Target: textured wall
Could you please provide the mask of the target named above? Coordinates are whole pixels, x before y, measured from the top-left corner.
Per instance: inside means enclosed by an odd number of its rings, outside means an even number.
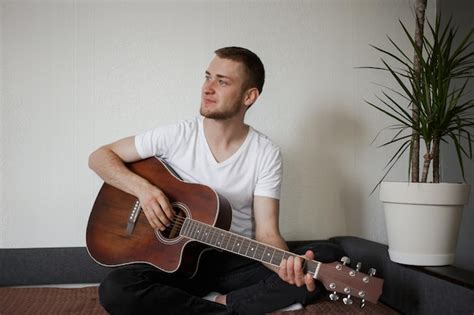
[[[383,168],[391,152],[378,149],[370,143],[377,132],[389,124],[385,117],[366,105],[362,99],[373,99],[379,88],[370,82],[387,82],[381,74],[353,67],[378,64],[378,56],[369,44],[387,47],[386,33],[399,42],[403,37],[398,22],[399,17],[413,29],[413,15],[410,0],[310,1],[276,1],[44,1],[1,1],[1,54],[0,205],[0,247],[34,247],[83,246],[85,229],[90,209],[101,182],[87,167],[87,157],[99,145],[154,127],[197,115],[200,89],[205,70],[216,48],[229,45],[241,45],[251,49],[261,56],[267,68],[267,82],[262,96],[248,114],[248,122],[274,139],[282,148],[285,161],[285,174],[282,198],[281,230],[288,239],[308,239],[350,234],[381,242],[386,242],[383,213],[377,194],[368,195],[383,173]],[[405,179],[405,165],[401,164],[391,175],[390,179]],[[435,4],[430,4],[429,15],[433,15]]]

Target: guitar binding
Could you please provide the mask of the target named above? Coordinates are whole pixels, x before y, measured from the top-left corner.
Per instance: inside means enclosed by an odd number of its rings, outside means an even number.
[[[191,218],[191,213],[187,206],[183,203],[179,202],[173,202],[171,205],[175,212],[175,217],[170,226],[163,231],[158,230],[160,229],[155,229],[155,235],[159,241],[165,244],[170,245],[174,244],[180,241],[182,237],[181,234],[181,229],[183,225],[186,218]]]

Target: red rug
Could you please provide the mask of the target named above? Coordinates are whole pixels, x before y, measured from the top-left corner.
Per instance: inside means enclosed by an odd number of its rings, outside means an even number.
[[[86,315],[103,315],[107,314],[98,302],[98,287],[94,286],[93,287],[75,288],[51,288],[47,287],[21,288],[16,288],[0,287],[0,314],[3,315],[55,314]],[[356,303],[352,305],[345,305],[341,302],[322,301],[315,304],[306,306],[305,309],[288,312],[275,312],[271,315],[316,315],[320,314],[329,315],[361,314],[366,315],[394,315],[399,314],[383,304],[374,304],[368,303],[362,311]]]

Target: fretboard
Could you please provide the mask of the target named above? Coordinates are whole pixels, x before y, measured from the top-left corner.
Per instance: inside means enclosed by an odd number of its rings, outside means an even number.
[[[280,265],[283,259],[286,259],[291,256],[295,257],[298,256],[290,252],[267,245],[262,243],[239,235],[192,219],[186,218],[184,223],[180,232],[181,235],[208,245],[252,259],[276,266]],[[317,277],[321,263],[313,260],[305,260],[304,271],[311,274],[315,279]]]

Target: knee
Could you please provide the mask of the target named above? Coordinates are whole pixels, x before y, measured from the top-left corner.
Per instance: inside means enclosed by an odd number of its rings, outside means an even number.
[[[135,301],[133,293],[129,291],[127,291],[119,268],[109,273],[101,283],[99,287],[99,299],[100,303],[109,313],[114,314],[130,314],[134,307]]]

